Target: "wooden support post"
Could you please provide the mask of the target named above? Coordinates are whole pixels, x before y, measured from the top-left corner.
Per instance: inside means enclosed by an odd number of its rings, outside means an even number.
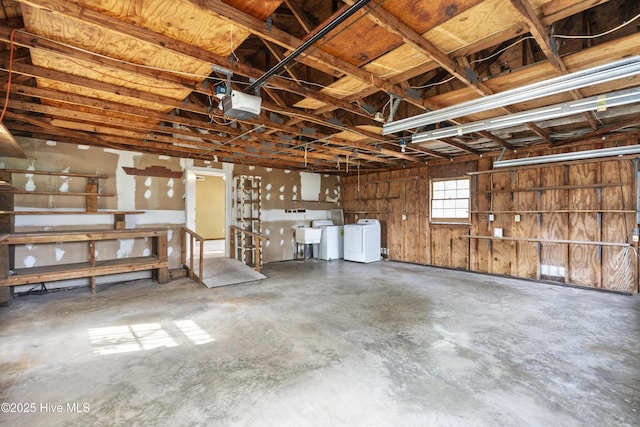
[[[90,265],[92,268],[96,266],[96,259],[95,255],[96,251],[95,248],[96,244],[95,240],[91,240],[89,243],[89,251]],[[90,285],[92,294],[96,294],[96,277],[94,276],[90,276]]]
[[[199,268],[198,272],[199,280],[200,283],[203,283],[204,275],[204,253],[205,241],[200,241],[199,250]]]
[[[167,250],[168,242],[167,235],[168,234],[164,233],[159,235],[153,239],[153,254],[157,256],[158,260],[168,265],[168,254]],[[167,283],[169,278],[169,271],[168,267],[162,267],[155,270],[154,271],[155,278],[158,283]]]
[[[7,278],[14,266],[14,248],[9,245],[4,244],[0,246],[0,278]],[[0,193],[0,210],[14,211],[14,197],[13,193],[4,191]],[[0,215],[0,233],[12,233],[14,229],[14,215]],[[13,297],[14,287],[0,287],[0,306],[9,306]],[[0,171],[0,180],[11,183],[12,173],[5,171]]]
[[[189,278],[192,279],[194,278],[194,237],[190,235],[190,247],[189,268]]]
[[[261,265],[261,243],[262,243],[261,239],[257,238],[256,239],[256,257],[255,270],[260,273]]]
[[[125,214],[121,213],[118,213],[114,214],[114,229],[125,229],[126,227],[126,218]]]
[[[86,195],[86,212],[98,212],[98,178],[91,178],[87,178],[86,193],[93,193]]]

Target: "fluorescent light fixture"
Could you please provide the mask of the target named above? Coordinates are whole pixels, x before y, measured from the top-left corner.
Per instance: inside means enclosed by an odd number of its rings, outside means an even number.
[[[459,104],[396,121],[383,125],[383,135],[437,123],[504,106],[548,96],[589,86],[637,75],[640,71],[640,55],[618,61],[565,75],[487,96]]]
[[[603,111],[609,108],[640,102],[640,87],[610,93],[591,97],[548,106],[526,111],[464,124],[416,134],[412,138],[412,142],[417,143],[444,138],[459,136],[483,130],[488,131],[507,128],[529,122],[537,122],[581,113],[594,110]]]
[[[589,159],[613,156],[619,156],[623,155],[636,154],[640,153],[640,145],[631,145],[627,146],[599,149],[580,151],[550,155],[496,161],[492,164],[494,168],[512,167],[542,164],[558,162]]]

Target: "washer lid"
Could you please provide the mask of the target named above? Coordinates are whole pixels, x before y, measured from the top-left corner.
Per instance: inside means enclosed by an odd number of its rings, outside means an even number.
[[[318,227],[329,226],[333,226],[334,224],[332,220],[324,219],[326,220],[316,220],[312,221],[312,227]]]
[[[357,223],[359,225],[376,225],[374,224],[380,225],[379,220],[375,219],[359,219]]]

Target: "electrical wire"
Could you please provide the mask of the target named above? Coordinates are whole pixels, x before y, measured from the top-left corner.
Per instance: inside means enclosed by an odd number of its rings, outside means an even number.
[[[640,18],[640,14],[638,14],[628,21],[621,24],[611,29],[601,33],[594,35],[563,35],[555,34],[552,36],[556,38],[567,39],[593,39],[597,38],[602,37],[618,30],[630,24],[636,20]]]
[[[233,56],[237,62],[241,62],[240,61],[235,52],[235,50],[233,44],[233,29],[234,27],[235,26],[231,25],[230,30],[230,49]]]
[[[9,70],[5,102],[2,112],[0,115],[0,123],[2,123],[4,117],[7,110],[10,96],[11,85],[12,81],[13,69],[14,46],[14,36],[17,29],[13,29],[10,34],[10,49]]]
[[[429,84],[418,86],[411,86],[412,89],[425,89],[431,87],[436,86],[447,83],[448,82],[456,78],[455,76],[452,76],[447,79],[439,82]]]
[[[470,64],[474,64],[478,63],[483,62],[503,53],[504,52],[514,46],[528,39],[536,39],[532,36],[528,36],[522,38],[518,40],[506,47],[486,57],[475,60],[470,62]]]

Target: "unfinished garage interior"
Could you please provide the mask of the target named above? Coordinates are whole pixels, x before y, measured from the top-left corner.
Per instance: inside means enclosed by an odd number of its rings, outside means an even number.
[[[636,0],[3,0],[0,4],[0,332],[0,425],[169,425],[636,426],[640,424],[640,321],[638,241],[640,237],[640,3]]]

